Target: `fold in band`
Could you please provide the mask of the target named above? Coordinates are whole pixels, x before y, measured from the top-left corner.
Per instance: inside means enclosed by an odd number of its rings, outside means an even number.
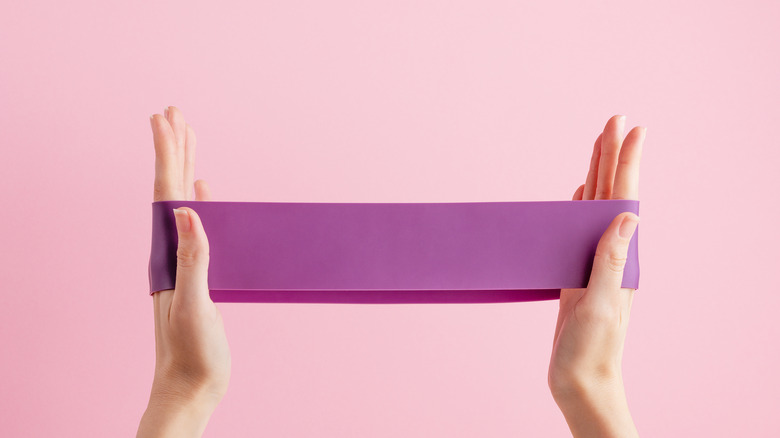
[[[638,214],[639,200],[588,200],[584,201],[420,203],[305,203],[283,202],[154,201],[151,254],[149,264],[150,293],[175,288],[178,236],[172,209],[186,205],[198,213],[208,237],[210,249],[208,282],[213,302],[350,303],[480,303],[559,299],[561,288],[583,288],[587,286],[597,243],[615,216],[626,211]],[[622,286],[637,289],[639,280],[637,229],[630,243]]]

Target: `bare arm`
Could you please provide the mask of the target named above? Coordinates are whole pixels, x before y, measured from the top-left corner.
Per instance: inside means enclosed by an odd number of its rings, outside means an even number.
[[[178,239],[175,289],[155,292],[151,298],[154,313],[156,360],[154,379],[147,408],[139,424],[137,437],[201,437],[212,413],[226,392],[230,376],[231,358],[221,313],[210,297],[207,279],[209,260],[209,246],[206,234],[197,212],[188,207],[174,209]],[[150,118],[154,138],[155,162],[154,201],[173,200],[191,200],[194,191],[195,201],[209,201],[210,197],[208,186],[201,180],[193,182],[195,146],[195,134],[177,107],[169,107],[163,116],[156,114]]]
[[[632,213],[624,212],[614,218],[598,243],[589,282],[586,289],[565,289],[561,291],[560,306],[548,376],[548,383],[554,399],[562,412],[574,437],[638,437],[629,409],[623,385],[621,364],[634,290],[621,287],[628,246],[640,219]],[[627,199],[638,199],[639,164],[646,128],[636,127],[623,139],[624,116],[613,116],[595,142],[586,181],[575,192],[572,200]]]

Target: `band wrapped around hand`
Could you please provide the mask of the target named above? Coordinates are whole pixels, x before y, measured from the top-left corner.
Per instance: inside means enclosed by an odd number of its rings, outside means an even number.
[[[418,203],[323,203],[188,201],[160,201],[152,203],[152,241],[149,265],[150,293],[175,288],[177,233],[172,209],[186,205],[198,213],[208,238],[210,250],[208,281],[212,301],[220,302],[350,303],[466,303],[528,301],[559,298],[560,288],[583,288],[587,286],[598,240],[616,215],[626,211],[638,214],[639,200],[588,200],[582,201]],[[622,286],[637,289],[639,280],[638,229],[630,242]]]

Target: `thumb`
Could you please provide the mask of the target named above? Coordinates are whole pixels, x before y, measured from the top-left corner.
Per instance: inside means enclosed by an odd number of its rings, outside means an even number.
[[[177,262],[175,289],[173,300],[176,306],[184,307],[201,306],[211,302],[208,285],[209,245],[202,223],[197,213],[189,207],[173,208],[178,235]]]
[[[600,239],[596,250],[591,274],[588,285],[588,294],[600,295],[605,294],[616,296],[615,291],[621,290],[625,263],[626,263],[629,244],[639,222],[639,217],[629,212],[624,212],[615,217]]]

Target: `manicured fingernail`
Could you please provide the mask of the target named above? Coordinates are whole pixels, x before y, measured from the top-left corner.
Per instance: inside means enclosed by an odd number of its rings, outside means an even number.
[[[164,114],[166,119],[168,118],[168,108],[170,107],[166,107],[164,110]]]
[[[174,208],[173,211],[174,212],[177,229],[182,232],[189,232],[191,227],[190,223],[190,219],[188,211],[183,209],[178,209]]]
[[[620,237],[624,238],[628,238],[632,236],[639,222],[639,217],[632,214],[630,214],[625,216],[619,228],[619,233]]]

